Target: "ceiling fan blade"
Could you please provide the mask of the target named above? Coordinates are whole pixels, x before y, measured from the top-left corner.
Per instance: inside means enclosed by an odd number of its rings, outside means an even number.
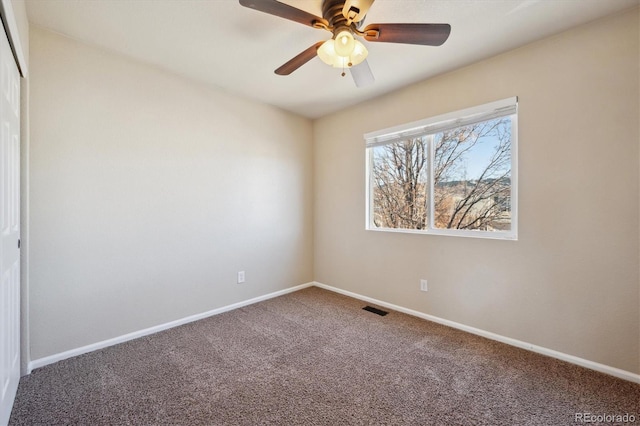
[[[262,12],[280,17],[306,25],[314,27],[316,23],[321,23],[327,27],[328,22],[324,19],[299,9],[275,0],[239,0],[240,5]]]
[[[279,75],[288,75],[312,59],[317,55],[317,50],[324,42],[322,41],[315,44],[302,52],[275,70],[275,73]]]
[[[362,21],[365,17],[369,9],[375,0],[346,0],[343,7],[343,16],[347,19],[349,24],[352,22],[358,22]]]
[[[355,83],[358,88],[366,87],[374,83],[375,79],[366,59],[363,62],[353,67],[349,68],[350,72]]]
[[[449,37],[452,27],[448,24],[432,24],[404,23],[402,24],[373,24],[369,25],[363,30],[365,40],[372,42],[383,42],[439,46],[443,44]]]

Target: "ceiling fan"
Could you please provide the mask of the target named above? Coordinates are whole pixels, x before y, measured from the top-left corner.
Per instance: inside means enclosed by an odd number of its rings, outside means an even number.
[[[315,28],[330,31],[333,35],[331,39],[314,44],[275,70],[277,75],[288,75],[318,55],[322,61],[336,68],[342,68],[342,76],[346,68],[350,70],[356,86],[363,87],[373,83],[374,78],[366,59],[368,52],[366,48],[356,37],[361,37],[370,42],[381,42],[439,46],[448,39],[452,27],[448,24],[398,23],[369,24],[361,30],[366,15],[375,0],[322,0],[322,18],[276,0],[239,0],[241,5],[258,11],[277,16]]]

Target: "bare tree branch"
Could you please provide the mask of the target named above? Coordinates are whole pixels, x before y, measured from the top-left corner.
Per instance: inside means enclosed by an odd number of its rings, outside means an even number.
[[[433,135],[434,155],[432,161],[433,175],[434,225],[439,228],[478,229],[484,230],[510,226],[511,147],[510,118],[490,120]],[[429,210],[429,193],[428,173],[429,150],[427,137],[418,137],[375,148],[373,166],[374,222],[376,226],[393,228],[422,229],[427,225]],[[495,141],[491,154],[483,165],[479,174],[471,178],[467,177],[467,159],[473,156],[477,149],[486,150],[487,141]]]

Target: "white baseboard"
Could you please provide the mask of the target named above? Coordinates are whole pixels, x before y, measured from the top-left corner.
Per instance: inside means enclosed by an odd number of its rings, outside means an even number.
[[[310,282],[229,305],[199,314],[194,315],[110,339],[31,361],[28,364],[28,373],[35,369],[69,358],[104,348],[212,316],[256,303],[313,286],[351,297],[383,307],[454,328],[490,339],[554,358],[636,383],[640,383],[640,375],[557,351],[462,324],[358,294],[317,282]]]
[[[212,310],[173,321],[127,334],[88,345],[49,356],[34,360],[28,363],[28,375],[35,369],[69,358],[111,346],[172,328],[219,314],[266,300],[313,286],[313,282],[304,284],[267,294]]]
[[[640,375],[627,371],[574,356],[518,340],[462,324],[389,303],[317,282],[313,282],[314,286],[371,303],[413,316],[444,325],[520,348],[561,360],[593,370],[623,379],[631,382],[640,383]]]

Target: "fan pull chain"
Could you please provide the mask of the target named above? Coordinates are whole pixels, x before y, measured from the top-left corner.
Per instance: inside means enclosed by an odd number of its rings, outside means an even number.
[[[344,77],[346,75],[345,70],[344,63],[343,61],[342,70],[341,76]],[[352,67],[353,65],[349,57],[349,62],[347,64],[348,67]]]

